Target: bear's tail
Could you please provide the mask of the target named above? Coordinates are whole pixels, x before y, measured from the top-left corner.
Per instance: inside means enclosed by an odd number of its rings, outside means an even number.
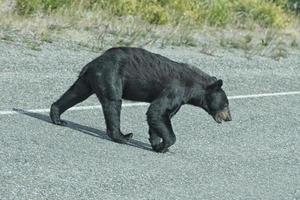
[[[82,77],[86,72],[89,66],[89,64],[88,64],[86,65],[82,68],[82,69],[79,74],[79,77]]]

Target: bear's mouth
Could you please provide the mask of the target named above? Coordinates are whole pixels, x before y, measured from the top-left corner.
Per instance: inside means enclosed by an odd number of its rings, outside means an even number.
[[[222,121],[228,122],[226,121],[232,121],[231,115],[229,110],[227,109],[224,110],[219,112],[218,112],[214,115],[213,116],[214,120],[218,123],[222,123]]]

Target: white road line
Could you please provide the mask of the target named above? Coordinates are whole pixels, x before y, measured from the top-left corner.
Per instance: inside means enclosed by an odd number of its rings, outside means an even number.
[[[243,95],[229,96],[228,99],[238,99],[257,98],[264,97],[279,96],[296,95],[300,95],[300,91],[290,91],[292,92],[288,92],[270,93],[257,94],[247,95]],[[0,115],[10,115],[23,113],[27,112],[40,113],[44,113],[49,112],[49,108],[45,109],[41,109],[17,110],[8,110],[0,111]],[[73,107],[67,110],[69,111],[84,110],[101,109],[101,105],[96,105],[94,106],[79,106]],[[142,103],[124,103],[123,102],[122,107],[126,107],[143,106],[149,105],[148,103],[144,103],[140,102]]]
[[[254,98],[265,97],[276,96],[280,96],[295,95],[299,95],[300,93],[300,91],[290,91],[292,92],[287,92],[271,93],[258,94],[248,95],[241,95],[233,96],[229,96],[228,99],[237,99]]]

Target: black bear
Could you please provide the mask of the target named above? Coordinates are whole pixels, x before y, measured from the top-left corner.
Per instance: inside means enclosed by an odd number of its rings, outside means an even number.
[[[175,143],[176,138],[172,128],[170,119],[173,117],[183,104],[191,104],[202,108],[212,116],[216,122],[231,121],[231,117],[229,109],[229,103],[226,94],[221,88],[223,82],[203,72],[199,69],[183,63],[178,63],[158,54],[155,54],[140,48],[119,47],[110,49],[89,63],[83,68],[74,84],[51,106],[50,115],[53,124],[62,125],[66,123],[60,119],[60,115],[69,108],[86,99],[91,95],[95,93],[102,106],[105,119],[108,136],[114,141],[120,143],[126,143],[132,137],[132,133],[124,135],[120,129],[120,116],[122,99],[137,101],[149,102],[150,105],[146,114],[149,127],[149,140],[154,151],[159,152],[166,152],[170,146]]]

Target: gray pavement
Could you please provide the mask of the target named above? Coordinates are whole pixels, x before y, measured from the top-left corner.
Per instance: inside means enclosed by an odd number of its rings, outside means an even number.
[[[129,145],[122,145],[111,142],[105,134],[104,118],[100,109],[73,111],[66,112],[62,117],[69,122],[67,127],[56,126],[50,123],[48,113],[24,113],[9,115],[0,115],[0,200],[20,199],[24,200],[33,199],[41,200],[80,199],[145,199],[162,200],[191,199],[258,200],[300,200],[300,94],[246,99],[235,99],[230,101],[233,122],[218,125],[203,110],[190,106],[184,106],[173,119],[172,123],[177,136],[177,141],[167,154],[159,154],[151,151],[148,141],[146,115],[147,106],[135,106],[122,108],[122,132],[134,132],[134,138]],[[64,92],[72,83],[83,65],[100,54],[77,47],[60,44],[43,45],[41,51],[30,50],[21,43],[0,41],[0,111],[16,109],[37,109],[46,108]],[[162,54],[176,60],[198,66],[206,72],[224,80],[224,88],[228,96],[279,92],[300,91],[300,53],[295,53],[278,62],[268,58],[256,57],[248,61],[237,52],[217,51],[215,57],[202,54],[196,48],[171,48],[161,49],[149,48],[149,50]],[[93,96],[80,105],[98,105],[97,99]]]

